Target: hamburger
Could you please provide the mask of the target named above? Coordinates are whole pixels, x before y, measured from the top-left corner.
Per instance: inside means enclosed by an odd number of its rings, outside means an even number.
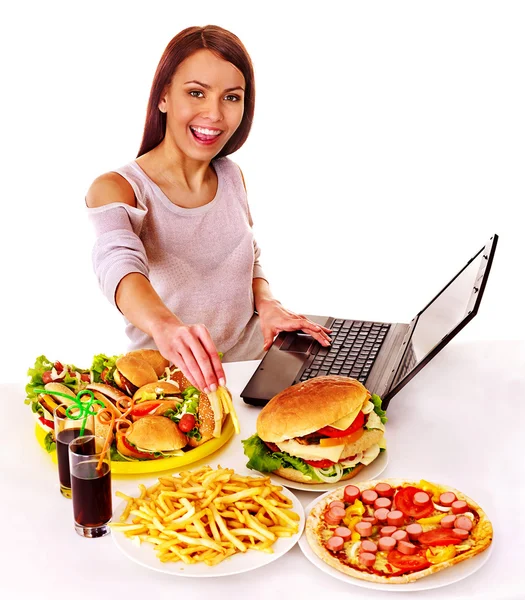
[[[248,467],[263,472],[272,472],[291,481],[309,484],[347,480],[358,474],[360,470],[377,458],[386,446],[384,436],[386,417],[381,407],[381,398],[372,394],[356,379],[338,376],[322,376],[299,383],[284,390],[274,397],[261,411],[257,419],[256,434],[243,441],[244,451],[249,458]]]
[[[168,418],[161,416],[147,416],[136,421],[126,430],[116,430],[116,449],[124,457],[132,459],[145,459],[149,460],[172,456],[179,456],[183,454],[182,450],[188,443],[188,439],[175,423]]]
[[[93,382],[101,382],[118,388],[131,396],[141,387],[149,383],[156,382],[163,373],[167,362],[158,351],[147,350],[134,351],[121,356],[113,356],[109,357],[103,354],[95,356],[91,370]]]
[[[154,370],[156,374],[159,378],[164,375],[165,371],[170,366],[170,362],[161,355],[159,351],[151,349],[139,349],[127,353],[127,356],[132,356],[148,362]]]

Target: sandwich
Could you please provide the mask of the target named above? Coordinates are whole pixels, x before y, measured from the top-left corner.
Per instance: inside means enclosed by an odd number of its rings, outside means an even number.
[[[121,429],[116,431],[116,448],[118,453],[125,458],[139,460],[149,460],[172,456],[178,456],[183,455],[182,449],[188,444],[188,439],[175,423],[171,419],[161,416],[146,416],[136,421],[126,430]]]
[[[161,380],[144,385],[135,392],[133,396],[134,405],[130,413],[131,420],[136,421],[147,416],[164,416],[172,420],[187,437],[189,446],[194,447],[198,446],[213,438],[221,435],[224,416],[221,403],[214,411],[210,397],[191,385],[180,371],[175,369],[167,375],[171,378],[167,380]]]
[[[147,384],[136,391],[133,397],[134,405],[130,413],[130,416],[133,421],[146,416],[162,415],[169,416],[176,413],[178,408],[185,400],[183,395],[177,383],[169,381],[159,381]]]
[[[25,403],[30,405],[40,425],[47,430],[53,429],[53,411],[57,404],[67,403],[67,399],[58,396],[54,398],[49,394],[44,395],[34,390],[57,386],[59,387],[54,390],[74,396],[90,382],[91,376],[88,370],[78,368],[71,364],[65,364],[58,361],[52,362],[46,356],[42,355],[36,358],[34,366],[27,371],[30,380],[25,387],[26,394]]]
[[[104,383],[118,388],[131,396],[141,387],[149,383],[156,382],[163,373],[169,362],[161,356],[158,351],[146,349],[134,351],[120,356],[107,356],[102,354],[94,357],[92,368],[92,381]]]
[[[386,448],[384,437],[386,417],[381,407],[381,398],[372,394],[356,379],[338,376],[322,376],[299,383],[284,390],[274,397],[259,413],[256,426],[257,433],[243,441],[244,451],[249,458],[248,467],[263,472],[272,472],[291,481],[309,484],[330,483],[350,479],[379,456],[380,452]]]

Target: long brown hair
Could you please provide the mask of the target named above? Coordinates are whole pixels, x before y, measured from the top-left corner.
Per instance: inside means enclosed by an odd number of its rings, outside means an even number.
[[[247,138],[250,131],[253,119],[255,99],[255,91],[253,67],[251,60],[244,46],[236,35],[218,26],[210,25],[203,27],[190,27],[177,34],[168,44],[159,62],[153,81],[149,99],[143,136],[137,158],[153,149],[164,139],[166,128],[167,115],[157,108],[163,91],[170,82],[178,66],[187,58],[199,49],[208,49],[232,64],[241,71],[245,79],[246,88],[244,95],[244,113],[241,123],[235,132],[215,158],[228,155],[241,148]]]

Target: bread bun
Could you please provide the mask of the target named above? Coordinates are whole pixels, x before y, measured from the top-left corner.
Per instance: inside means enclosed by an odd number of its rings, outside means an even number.
[[[322,484],[324,482],[309,479],[298,470],[293,468],[280,468],[272,472],[275,474],[285,479],[296,482],[301,483],[314,485],[318,484]],[[344,481],[352,478],[356,475],[363,469],[365,465],[359,464],[350,471],[350,472],[344,475],[339,481]]]
[[[365,430],[363,434],[356,442],[347,445],[346,444],[340,457],[340,460],[353,456],[368,449],[369,448],[380,441],[385,434],[382,430],[375,429],[373,430]]]
[[[278,394],[263,408],[259,414],[256,427],[259,437],[265,441],[277,443],[297,437],[301,437],[314,432],[348,415],[362,406],[365,401],[371,396],[368,391],[358,380],[340,376],[321,376],[299,383],[284,390]]]
[[[162,356],[158,350],[150,349],[139,349],[130,352],[125,355],[128,356],[133,356],[140,359],[144,360],[150,364],[155,371],[157,377],[161,377],[164,373],[165,369],[170,366],[170,362]]]
[[[154,394],[157,396],[180,396],[181,392],[177,383],[165,381],[158,381],[149,383],[139,388],[134,394],[133,399],[136,402],[140,402],[144,396]]]
[[[99,399],[105,403],[110,410],[112,406],[121,413],[126,411],[130,404],[131,398],[118,389],[103,383],[91,383],[85,388],[92,391],[93,391],[95,398]]]
[[[148,416],[135,421],[126,432],[126,438],[133,444],[141,449],[152,451],[168,451],[180,449],[187,445],[188,441],[185,435],[181,432],[176,424],[168,418],[161,416]]]
[[[196,447],[213,438],[213,433],[215,425],[214,414],[209,400],[207,395],[201,392],[199,400],[198,411],[198,418],[200,422],[199,429],[202,438],[198,441],[194,438],[189,438],[188,442],[191,447]]]
[[[139,388],[149,383],[158,381],[158,377],[153,367],[143,359],[135,356],[125,355],[116,360],[116,368],[128,381],[136,387]],[[118,385],[117,374],[116,372],[114,375],[115,380]]]
[[[77,394],[69,388],[63,384],[59,382],[50,382],[45,385],[44,389],[49,392],[50,396],[59,404],[72,405]],[[53,394],[53,392],[57,392],[69,395],[72,398],[66,398],[62,396]]]

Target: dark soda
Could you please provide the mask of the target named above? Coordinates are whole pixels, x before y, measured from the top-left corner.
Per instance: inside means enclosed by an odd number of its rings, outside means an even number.
[[[69,443],[80,435],[80,428],[74,428],[61,430],[57,437],[57,456],[60,484],[64,487],[71,488],[69,456]],[[95,452],[94,441],[89,448],[90,452],[87,452],[87,447],[85,454],[91,454]],[[83,435],[92,435],[92,432],[86,429]]]
[[[77,524],[86,527],[99,527],[109,522],[112,515],[112,504],[110,467],[106,462],[102,463],[100,471],[97,471],[98,459],[74,463],[71,475],[74,517]]]

